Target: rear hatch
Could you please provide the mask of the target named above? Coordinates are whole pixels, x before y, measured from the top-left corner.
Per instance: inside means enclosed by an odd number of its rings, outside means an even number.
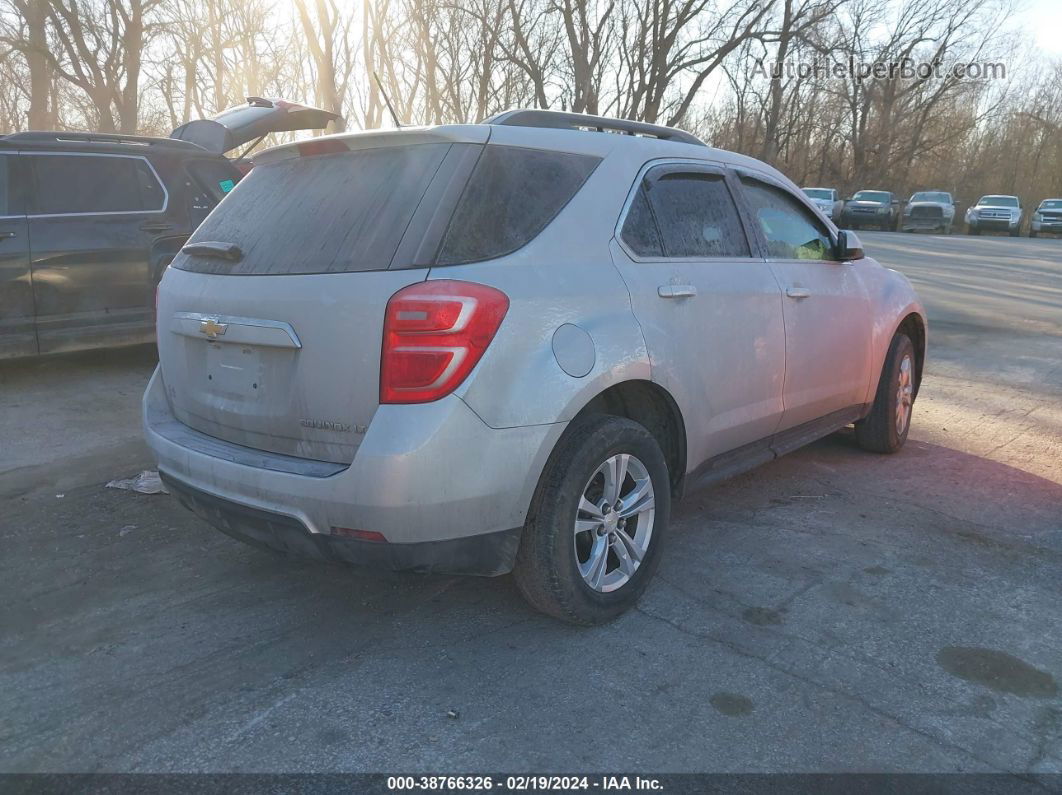
[[[337,463],[349,463],[378,405],[379,368],[384,312],[389,297],[402,287],[425,279],[440,236],[487,136],[486,128],[470,126],[322,138],[264,152],[255,168],[205,220],[167,271],[159,291],[158,340],[162,373],[172,411],[179,421],[210,436],[262,450]]]
[[[211,119],[194,120],[176,128],[171,134],[171,138],[192,142],[216,154],[224,154],[238,147],[258,140],[272,133],[323,129],[331,122],[341,118],[337,113],[303,105],[286,100],[249,97],[246,104],[223,111]]]

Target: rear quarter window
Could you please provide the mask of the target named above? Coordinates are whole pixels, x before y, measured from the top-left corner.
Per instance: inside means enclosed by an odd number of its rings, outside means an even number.
[[[599,158],[577,154],[495,145],[487,145],[476,165],[454,212],[437,256],[437,264],[456,264],[494,259],[518,250],[537,236],[575,195],[599,163]]]

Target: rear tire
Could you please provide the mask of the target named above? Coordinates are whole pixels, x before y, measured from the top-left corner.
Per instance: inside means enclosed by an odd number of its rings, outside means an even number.
[[[898,332],[893,339],[886,357],[873,405],[867,417],[855,423],[855,434],[858,444],[865,450],[881,453],[894,453],[901,449],[909,433],[917,382],[916,364],[913,344],[906,334]]]
[[[643,426],[625,418],[595,414],[574,421],[553,451],[539,484],[523,532],[513,576],[521,593],[533,607],[564,622],[590,626],[611,620],[633,606],[645,590],[659,562],[670,515],[670,481],[666,460],[655,438]],[[618,470],[617,461],[625,471],[618,487],[610,485]]]

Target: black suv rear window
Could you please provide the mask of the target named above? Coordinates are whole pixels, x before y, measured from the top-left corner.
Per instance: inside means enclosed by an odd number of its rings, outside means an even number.
[[[437,264],[455,264],[493,259],[516,251],[538,235],[578,191],[601,159],[592,156],[488,144],[476,165],[453,215],[437,257]]]
[[[421,144],[411,146],[379,148],[297,158],[254,167],[199,227],[189,242],[219,242],[238,245],[244,256],[237,262],[216,258],[184,255],[174,260],[174,268],[207,273],[244,275],[257,274],[300,274],[350,272],[387,269],[412,216],[448,149],[450,144]]]

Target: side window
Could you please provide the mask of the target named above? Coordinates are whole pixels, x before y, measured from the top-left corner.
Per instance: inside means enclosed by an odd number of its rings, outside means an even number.
[[[492,259],[511,253],[524,246],[540,233],[575,195],[601,160],[593,156],[488,144],[476,165],[454,212],[437,258],[437,264],[454,264]]]
[[[833,258],[832,242],[828,231],[805,206],[785,191],[752,178],[742,177],[746,198],[760,226],[768,245],[768,257],[778,259],[828,260]]]
[[[147,211],[154,211],[163,210],[165,203],[165,193],[162,186],[152,170],[144,160],[137,159],[132,161],[135,165],[138,179],[141,209]]]
[[[36,181],[36,214],[135,212],[161,209],[164,202],[164,192],[150,168],[140,158],[72,155],[36,155],[30,157]]]
[[[648,197],[659,228],[664,252],[667,257],[750,257],[750,249],[732,197],[722,175],[690,172],[666,174],[649,184]]]
[[[625,219],[621,234],[622,239],[637,256],[646,257],[663,257],[663,251],[660,235],[646,196],[644,184],[641,184]]]
[[[8,155],[0,153],[0,216],[19,216],[25,213],[25,176],[24,165],[20,156],[13,154]]]
[[[12,156],[0,154],[0,216],[4,216],[13,213],[11,206],[10,196],[12,191],[9,186],[11,181],[11,172],[13,169],[8,167],[9,161]]]

